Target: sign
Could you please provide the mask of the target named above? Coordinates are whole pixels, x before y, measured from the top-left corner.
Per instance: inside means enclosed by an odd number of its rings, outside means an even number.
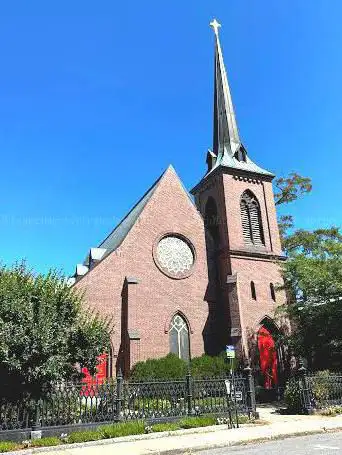
[[[231,391],[231,384],[230,380],[226,379],[225,382],[226,391],[228,396],[230,395]]]
[[[226,345],[226,357],[229,359],[235,359],[236,355],[235,357],[235,347],[232,345]]]
[[[242,391],[235,391],[235,394],[233,391],[232,396],[232,397],[235,401],[240,402],[242,401]]]
[[[237,327],[233,327],[235,328],[231,328],[231,336],[234,337],[240,337],[241,335],[241,329]]]

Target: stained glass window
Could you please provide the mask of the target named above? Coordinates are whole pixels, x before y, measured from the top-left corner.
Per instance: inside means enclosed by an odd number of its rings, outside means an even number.
[[[189,331],[188,326],[184,318],[180,314],[176,314],[173,318],[170,325],[169,335],[170,345],[170,352],[176,354],[180,358],[187,361],[189,360],[190,354]]]
[[[157,248],[157,256],[160,266],[168,272],[175,275],[181,275],[185,273],[190,270],[194,262],[194,257],[193,252],[191,248],[187,242],[179,237],[172,235],[162,238],[159,242]]]

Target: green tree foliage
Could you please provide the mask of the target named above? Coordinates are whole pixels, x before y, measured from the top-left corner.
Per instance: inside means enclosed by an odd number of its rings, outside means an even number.
[[[312,190],[311,178],[303,177],[296,173],[292,171],[287,178],[281,177],[275,180],[275,185],[276,189],[275,196],[276,205],[284,204],[292,202],[296,200],[303,195],[304,195]]]
[[[333,227],[329,229],[320,229],[312,231],[297,230],[286,238],[286,246],[289,259],[284,265],[284,278],[290,302],[284,309],[293,322],[294,331],[289,341],[294,348],[296,353],[304,356],[308,359],[310,367],[317,369],[332,367],[338,368],[342,366],[342,332],[341,328],[342,312],[342,235],[337,227]]]
[[[275,180],[275,202],[276,206],[290,203],[298,199],[304,195],[311,192],[312,188],[311,178],[303,177],[293,171],[288,177],[281,177]],[[286,244],[287,234],[294,226],[294,221],[292,215],[281,215],[278,220],[278,224],[283,247],[286,249]]]
[[[94,372],[98,356],[107,350],[109,343],[109,321],[104,322],[96,315],[83,308],[82,297],[75,289],[68,286],[65,280],[56,272],[52,271],[45,275],[35,275],[22,263],[11,268],[2,266],[0,271],[0,385],[2,393],[7,395],[24,393],[36,395],[40,394],[42,389],[55,381],[66,380],[76,377],[78,373],[76,366],[81,365]]]
[[[342,236],[339,228],[335,227],[310,231],[301,229],[295,230],[293,217],[289,215],[282,215],[279,220],[279,225],[283,248],[289,258],[283,265],[284,279],[289,301],[288,305],[283,309],[292,320],[293,330],[291,335],[287,340],[297,355],[302,355],[308,359],[310,368],[318,369],[342,367],[342,331],[340,327],[340,323],[342,316],[342,244]],[[276,205],[291,203],[312,190],[311,180],[292,172],[288,177],[276,179],[275,190]]]

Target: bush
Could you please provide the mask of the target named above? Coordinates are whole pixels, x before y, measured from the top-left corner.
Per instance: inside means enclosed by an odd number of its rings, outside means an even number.
[[[329,416],[334,417],[334,416],[342,414],[342,407],[340,406],[332,406],[328,408],[321,411],[320,414],[324,416]]]
[[[186,376],[188,369],[188,365],[184,360],[180,359],[174,354],[168,354],[167,356],[157,359],[150,359],[140,362],[133,366],[130,377],[134,380],[141,381],[159,379],[182,379]],[[225,352],[217,356],[202,355],[202,356],[193,358],[190,363],[191,373],[194,378],[220,377],[228,374],[230,368],[226,361]],[[236,371],[238,363],[236,359],[233,363],[233,367]]]
[[[284,394],[284,399],[288,410],[294,412],[300,412],[302,409],[301,396],[299,384],[297,379],[293,378],[292,378],[287,382]]]
[[[9,452],[9,451],[13,451],[19,448],[18,444],[14,442],[10,441],[0,441],[0,453]]]
[[[217,356],[201,355],[203,356],[192,359],[191,364],[191,371],[192,375],[196,378],[217,377],[227,374],[229,370],[229,366],[226,362],[224,355]]]
[[[139,362],[135,364],[131,372],[131,379],[138,381],[161,379],[175,379],[184,378],[187,372],[187,363],[174,354],[168,354],[167,356],[157,359],[149,359],[145,361]]]
[[[329,399],[330,390],[331,386],[330,376],[331,374],[329,370],[322,370],[324,371],[319,371],[315,373],[315,374],[312,378],[312,390],[314,397],[315,401],[318,405],[318,406],[322,405],[322,402]]]

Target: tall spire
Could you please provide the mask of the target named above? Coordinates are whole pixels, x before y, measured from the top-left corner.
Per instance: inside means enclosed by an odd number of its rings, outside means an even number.
[[[219,36],[219,29],[221,25],[215,18],[210,24],[214,31],[215,35],[215,63],[214,86],[214,116],[213,139],[213,151],[207,154],[208,172],[219,166],[223,166],[231,168],[237,168],[256,173],[271,175],[271,173],[261,168],[251,161],[240,139],[233,104],[222,52]]]
[[[210,24],[214,31],[215,35],[215,78],[214,101],[214,138],[213,143],[214,153],[218,156],[224,153],[224,148],[230,155],[234,155],[237,150],[241,145],[231,95],[220,42],[219,35],[219,29],[221,26],[215,18]]]

